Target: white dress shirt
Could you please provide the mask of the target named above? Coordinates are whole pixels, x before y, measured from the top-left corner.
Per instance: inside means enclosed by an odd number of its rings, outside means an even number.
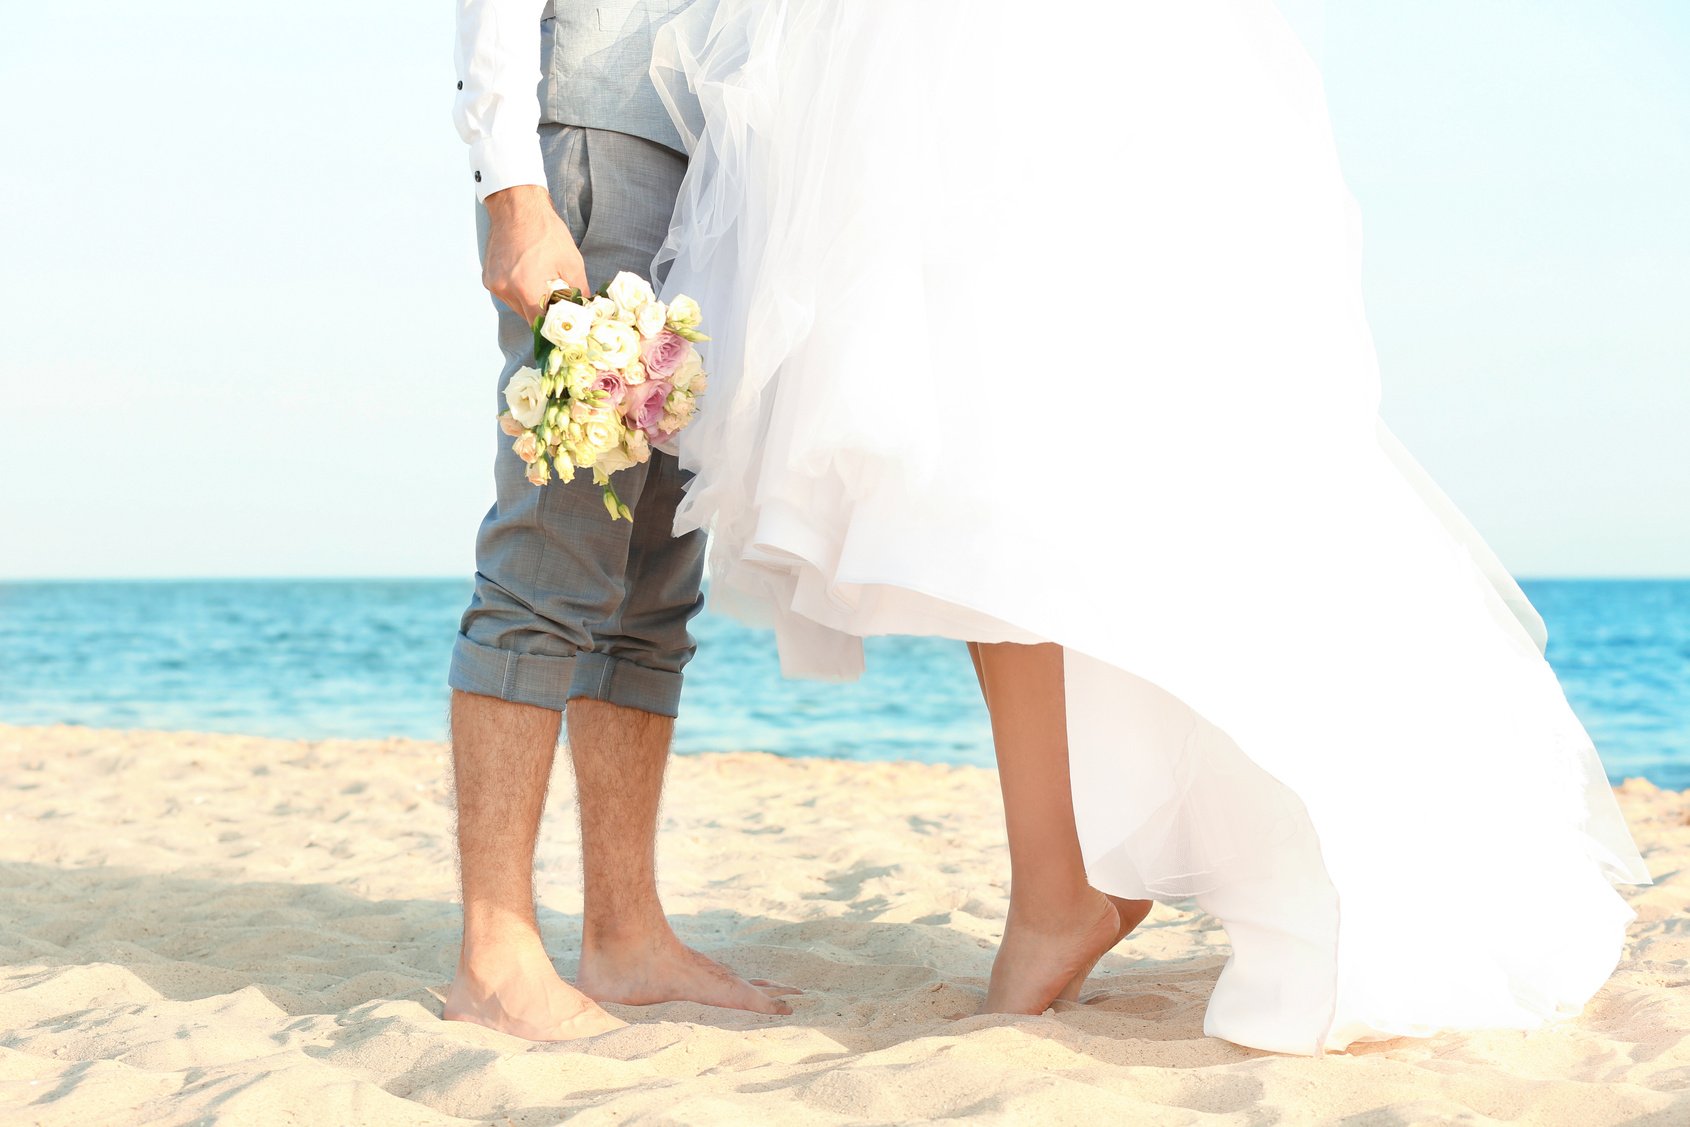
[[[526,184],[547,185],[537,131],[541,116],[538,88],[542,78],[541,19],[548,0],[458,0],[455,60],[458,82],[453,116],[459,133],[469,145],[470,164],[479,201],[504,188]]]

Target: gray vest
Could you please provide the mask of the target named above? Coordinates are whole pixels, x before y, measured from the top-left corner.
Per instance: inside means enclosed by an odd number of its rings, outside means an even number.
[[[539,91],[542,121],[616,131],[649,140],[684,153],[682,141],[649,78],[654,32],[669,16],[689,6],[691,0],[548,0],[542,22],[542,81]]]

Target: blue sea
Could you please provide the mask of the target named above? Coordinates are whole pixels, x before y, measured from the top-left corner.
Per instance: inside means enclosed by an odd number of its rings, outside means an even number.
[[[282,737],[444,737],[447,700],[444,670],[469,583],[452,580],[47,582],[0,584],[0,722],[223,731]],[[706,613],[694,625],[701,649],[690,673],[676,740],[679,752],[756,749],[783,755],[990,765],[989,726],[963,646],[935,639],[871,639],[866,677],[853,685],[831,685],[781,680],[770,635]],[[1690,581],[1554,581],[1522,584],[1550,625],[1550,659],[1574,707],[1594,736],[1611,779],[1641,775],[1664,787],[1690,787]]]

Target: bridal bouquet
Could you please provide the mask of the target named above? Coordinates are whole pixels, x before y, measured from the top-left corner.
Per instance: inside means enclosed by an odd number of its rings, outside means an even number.
[[[520,368],[503,390],[508,409],[499,417],[503,431],[514,439],[513,450],[527,465],[527,480],[540,487],[553,478],[569,483],[578,470],[590,470],[612,519],[632,519],[632,512],[617,496],[610,477],[618,471],[648,461],[652,448],[689,424],[708,381],[692,342],[710,339],[698,331],[702,316],[697,302],[683,295],[664,305],[644,279],[623,271],[593,297],[555,281],[544,313],[533,323],[536,367]]]

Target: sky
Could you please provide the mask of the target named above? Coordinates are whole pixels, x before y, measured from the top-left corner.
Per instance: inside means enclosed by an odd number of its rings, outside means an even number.
[[[475,527],[490,500],[497,369],[493,308],[478,282],[467,159],[452,125],[452,6],[365,0],[339,5],[245,5],[185,0],[168,6],[28,4],[10,12],[0,47],[0,97],[10,109],[0,203],[0,578],[468,575]],[[1343,164],[1366,221],[1366,295],[1385,375],[1385,418],[1519,576],[1690,575],[1690,5],[1678,0],[1330,0],[1321,55]]]

